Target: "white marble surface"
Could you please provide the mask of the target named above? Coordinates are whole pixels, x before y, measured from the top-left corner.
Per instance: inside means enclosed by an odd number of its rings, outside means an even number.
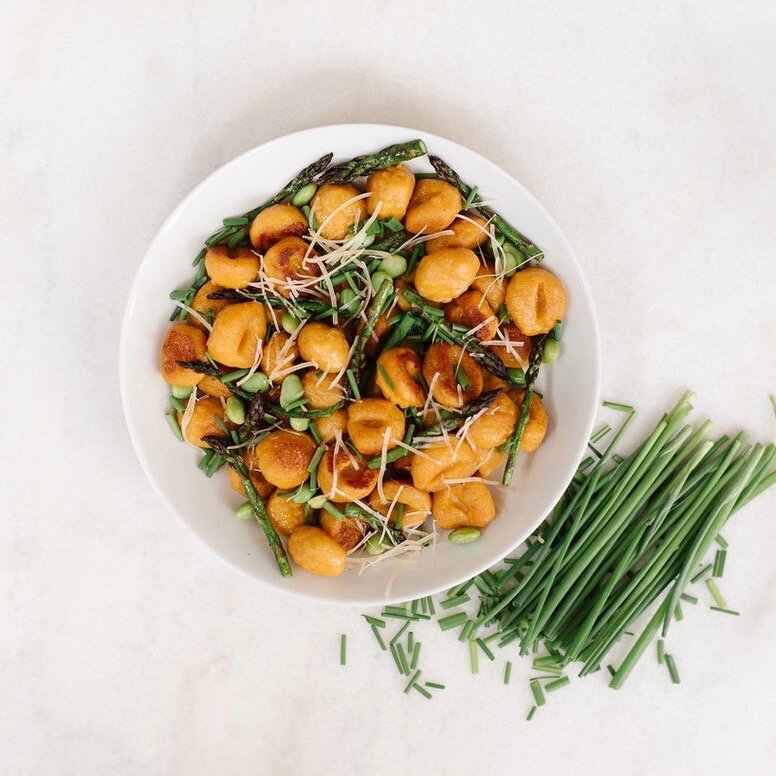
[[[643,407],[645,425],[687,385],[698,390],[698,410],[715,418],[723,431],[741,426],[772,439],[776,426],[765,396],[776,389],[776,270],[776,14],[772,3],[472,3],[444,2],[217,3],[201,2],[5,3],[0,8],[0,308],[5,314],[0,340],[6,359],[0,461],[0,770],[4,774],[92,774],[567,773],[767,773],[776,755],[776,595],[776,491],[754,502],[725,532],[732,545],[723,589],[743,615],[739,620],[691,608],[672,637],[683,684],[671,687],[660,667],[647,658],[619,694],[595,678],[559,693],[530,725],[522,721],[530,702],[522,668],[505,688],[497,664],[471,678],[459,642],[426,628],[427,671],[449,687],[431,702],[403,694],[389,661],[376,651],[356,612],[279,598],[222,565],[163,509],[135,461],[120,413],[116,361],[120,314],[136,266],[156,228],[187,191],[218,165],[259,142],[298,128],[341,121],[375,121],[422,126],[475,148],[516,174],[556,216],[585,266],[597,301],[605,349],[605,393]],[[349,665],[337,666],[338,633],[349,633]]]

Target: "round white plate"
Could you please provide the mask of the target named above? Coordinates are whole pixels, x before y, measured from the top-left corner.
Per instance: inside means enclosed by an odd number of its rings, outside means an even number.
[[[138,270],[126,307],[120,345],[120,386],[127,425],[138,456],[147,475],[169,508],[209,547],[229,565],[281,591],[329,602],[364,606],[410,600],[446,589],[492,566],[518,546],[539,525],[564,492],[585,449],[599,401],[601,362],[599,333],[589,289],[568,242],[547,212],[525,188],[493,163],[461,145],[420,130],[382,125],[353,124],[321,127],[291,134],[250,150],[211,174],[182,201],[155,236]],[[260,528],[251,521],[236,520],[234,510],[242,500],[229,486],[223,472],[208,480],[196,466],[200,452],[175,440],[163,416],[169,390],[158,373],[158,354],[172,308],[168,295],[172,289],[188,286],[193,276],[191,260],[224,217],[247,211],[270,196],[311,161],[332,150],[337,161],[420,136],[430,151],[444,159],[509,221],[545,250],[545,266],[561,278],[570,300],[562,340],[562,357],[553,365],[542,368],[538,386],[551,419],[547,438],[536,453],[521,455],[511,491],[495,493],[500,513],[475,544],[454,546],[441,534],[437,545],[422,551],[416,564],[388,560],[359,575],[354,568],[334,579],[314,577],[296,568],[292,579],[281,578]],[[430,170],[426,158],[409,163],[414,170]]]

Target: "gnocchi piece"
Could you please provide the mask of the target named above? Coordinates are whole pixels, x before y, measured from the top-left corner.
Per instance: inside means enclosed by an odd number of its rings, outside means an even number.
[[[446,305],[444,309],[445,317],[450,323],[462,325],[469,329],[476,329],[474,336],[481,341],[489,341],[495,337],[498,326],[498,319],[489,303],[480,291],[471,288]]]
[[[549,332],[558,320],[564,317],[567,305],[565,290],[555,275],[540,267],[529,267],[516,273],[510,280],[506,294],[506,304],[510,316],[524,334],[532,336]]]
[[[362,454],[372,456],[381,453],[386,433],[388,433],[387,449],[393,449],[402,438],[405,430],[405,416],[392,402],[385,399],[367,398],[351,403],[347,410],[348,417],[347,430],[351,440],[355,446]]]
[[[339,409],[330,414],[314,419],[313,423],[321,439],[325,443],[329,443],[336,439],[337,435],[345,433],[347,426],[347,411],[344,409]]]
[[[490,348],[499,358],[507,368],[520,368],[524,369],[527,367],[532,347],[531,339],[527,336],[513,323],[501,324],[500,331],[501,336],[497,335],[493,340],[494,344]]]
[[[176,323],[169,329],[162,344],[160,360],[160,369],[162,377],[168,384],[183,386],[196,386],[201,380],[203,375],[193,370],[179,366],[178,361],[184,361],[203,360],[207,351],[206,338],[204,332],[196,326],[185,323]]]
[[[396,523],[398,515],[402,515],[401,528],[411,528],[419,526],[431,512],[431,497],[428,492],[419,489],[410,484],[396,480],[385,480],[382,487],[384,498],[382,498],[376,488],[371,494],[369,504],[374,510],[388,517],[390,509],[389,522]],[[403,510],[399,510],[399,505],[403,505]]]
[[[284,237],[293,236],[299,237],[308,231],[307,219],[301,210],[290,204],[276,204],[265,209],[256,216],[251,224],[249,234],[251,243],[259,252],[264,253],[273,244]]]
[[[316,370],[309,370],[303,375],[301,380],[304,394],[310,400],[309,405],[310,409],[324,409],[341,401],[344,397],[344,388],[338,383],[334,383],[334,375]]]
[[[420,261],[415,271],[415,286],[420,295],[432,302],[447,303],[464,293],[469,288],[477,274],[480,264],[478,257],[472,250],[465,248],[446,248],[425,256]]]
[[[549,418],[542,401],[537,395],[533,393],[529,409],[527,422],[524,430],[519,449],[524,452],[533,452],[540,446],[544,439],[549,425]],[[515,390],[512,394],[519,410],[524,397],[524,392]]]
[[[498,311],[505,299],[507,282],[503,276],[497,276],[493,264],[480,264],[477,274],[472,282],[472,287],[481,292],[494,311]]]
[[[486,451],[482,451],[482,456],[479,463],[478,474],[483,477],[488,477],[500,468],[505,462],[508,456],[507,452],[500,452],[494,448]]]
[[[273,381],[281,380],[284,375],[284,371],[292,367],[299,355],[297,346],[295,341],[291,341],[290,335],[282,331],[275,331],[263,347],[262,356],[260,364],[262,371]]]
[[[479,459],[470,445],[465,442],[459,444],[451,442],[450,446],[442,442],[427,447],[417,453],[412,453],[411,472],[415,487],[425,492],[435,492],[446,487],[446,480],[465,478],[472,476],[479,466]]]
[[[252,368],[258,348],[266,332],[266,314],[264,308],[260,303],[252,301],[229,305],[216,316],[207,343],[207,350],[215,360],[227,366],[237,368]]]
[[[267,501],[266,506],[267,515],[273,526],[280,535],[287,537],[291,535],[296,528],[305,523],[304,505],[290,500],[294,492],[282,492],[276,489]]]
[[[495,517],[496,509],[494,501],[489,489],[484,483],[475,482],[452,485],[433,494],[432,512],[437,526],[443,529],[453,529],[463,527],[471,527],[482,528],[489,524]]]
[[[472,357],[458,346],[446,343],[435,343],[429,347],[424,357],[422,371],[434,399],[441,404],[448,407],[460,408],[482,394],[484,381],[483,370]]]
[[[474,446],[485,449],[498,447],[509,439],[515,427],[518,414],[518,409],[514,401],[506,394],[502,392],[490,403],[485,413],[472,423],[469,428],[468,437]]]
[[[378,476],[378,471],[367,467],[365,461],[359,456],[354,456],[341,447],[337,451],[335,464],[334,448],[330,447],[320,461],[317,472],[318,483],[321,490],[331,501],[338,503],[347,503],[364,499],[372,491],[376,484]],[[335,466],[337,474],[336,481],[334,476]]]
[[[421,179],[416,182],[404,219],[405,228],[411,233],[420,233],[431,234],[443,230],[449,226],[463,205],[462,197],[456,188],[444,181],[436,179]]]
[[[392,218],[403,219],[412,196],[415,185],[415,177],[409,169],[403,165],[396,166],[375,171],[367,177],[366,189],[370,194],[366,201],[368,214],[373,214],[379,206],[379,217],[383,219]]]
[[[347,551],[353,549],[363,539],[365,527],[362,521],[354,518],[350,518],[338,519],[327,512],[322,511],[319,520],[319,527]]]
[[[376,383],[383,396],[401,408],[416,407],[422,407],[425,402],[425,392],[416,380],[421,373],[421,360],[419,355],[414,351],[406,347],[395,347],[384,351],[377,360]]]
[[[367,339],[364,348],[365,353],[370,357],[374,355],[380,347],[382,341],[392,329],[388,322],[391,316],[386,312],[381,314],[375,323],[371,333]]]
[[[233,394],[224,383],[216,377],[211,375],[204,375],[202,379],[197,386],[198,390],[209,396],[220,398],[227,398]]]
[[[229,248],[225,245],[216,245],[207,249],[205,256],[205,268],[212,282],[224,288],[234,289],[243,288],[256,279],[259,271],[259,258],[251,249],[244,247]]]
[[[344,571],[347,557],[345,549],[320,528],[307,525],[301,525],[293,531],[288,540],[288,552],[294,562],[302,569],[312,574],[322,576],[338,576]]]
[[[279,430],[272,432],[261,440],[254,449],[254,455],[257,466],[267,480],[281,490],[290,490],[299,486],[306,480],[309,474],[308,467],[316,449],[315,443],[311,437],[305,434],[287,430]]]
[[[304,325],[298,335],[297,340],[299,352],[303,360],[315,364],[320,370],[330,373],[338,373],[347,366],[350,352],[350,346],[344,333],[337,327],[318,322],[311,322]]]
[[[329,240],[341,240],[346,237],[350,228],[354,225],[363,222],[367,215],[367,206],[364,199],[354,200],[361,192],[354,186],[350,184],[325,184],[319,187],[311,203],[311,210],[312,214],[319,224],[319,231],[322,237]]]
[[[281,239],[270,247],[263,256],[262,267],[270,281],[273,291],[282,296],[287,298],[292,295],[291,288],[294,282],[309,280],[320,276],[320,268],[319,264],[306,258],[309,245],[299,237],[289,236]],[[318,255],[312,252],[312,256]]]
[[[486,241],[489,237],[486,226],[487,221],[479,215],[472,215],[461,218],[459,214],[447,228],[453,231],[453,235],[442,235],[426,242],[426,253],[432,253],[447,248],[460,247],[473,249]]]
[[[207,396],[197,401],[187,423],[182,423],[182,429],[183,435],[187,442],[197,447],[208,449],[209,445],[202,439],[206,436],[224,437],[224,433],[218,421],[226,423],[224,409],[219,399]]]
[[[253,486],[260,498],[265,499],[269,497],[275,489],[273,485],[266,480],[258,469],[254,465],[252,451],[246,451],[242,457],[248,469],[249,478]],[[225,469],[230,484],[233,490],[245,498],[246,494],[239,474],[230,466],[226,466]]]
[[[193,299],[191,306],[198,314],[205,316],[209,313],[215,315],[230,304],[230,300],[224,299],[210,299],[209,295],[218,291],[223,290],[223,288],[212,281],[207,281],[196,293]],[[197,325],[201,325],[195,320],[191,320],[192,324]]]

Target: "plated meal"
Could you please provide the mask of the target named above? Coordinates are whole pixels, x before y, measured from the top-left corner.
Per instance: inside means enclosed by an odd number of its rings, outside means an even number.
[[[418,551],[445,530],[453,543],[469,543],[498,515],[491,489],[511,486],[518,451],[534,452],[543,442],[550,420],[534,384],[540,364],[556,361],[567,300],[563,285],[543,263],[543,251],[496,213],[475,186],[469,186],[440,158],[429,154],[430,172],[413,172],[404,163],[428,154],[424,143],[417,139],[333,165],[330,153],[308,166],[268,201],[244,215],[226,218],[195,259],[196,278],[190,287],[171,292],[176,309],[161,346],[160,373],[170,387],[169,423],[179,438],[204,451],[199,466],[210,477],[222,468],[244,503],[236,502],[236,517],[259,521],[283,576],[292,575],[292,563],[312,574],[336,577],[350,564],[363,569],[384,559]]]

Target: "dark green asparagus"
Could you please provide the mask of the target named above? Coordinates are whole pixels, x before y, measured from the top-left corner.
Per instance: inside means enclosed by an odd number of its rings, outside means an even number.
[[[213,436],[204,436],[203,440],[236,471],[240,478],[247,498],[252,507],[257,520],[263,529],[269,545],[273,553],[282,576],[287,577],[293,576],[290,563],[280,538],[268,517],[264,504],[258,495],[251,481],[245,464],[239,454],[229,448],[226,443],[221,437]]]
[[[522,234],[498,214],[488,206],[474,204],[475,209],[479,211],[483,217],[488,218],[505,237],[511,243],[520,250],[527,259],[541,260],[543,253],[533,242]],[[464,198],[468,199],[472,194],[473,189],[462,181],[458,173],[439,157],[434,155],[429,155],[429,160],[439,178],[449,183],[457,188]]]
[[[374,329],[378,319],[387,308],[393,293],[393,285],[387,282],[380,286],[372,301],[366,323],[357,334],[354,345],[351,366],[356,383],[363,388],[366,361],[365,346]]]
[[[356,157],[349,161],[332,166],[321,175],[320,183],[344,183],[369,174],[376,170],[387,168],[423,155],[427,153],[426,147],[422,140],[417,139],[406,143],[396,144],[385,148],[373,154],[369,154]]]

